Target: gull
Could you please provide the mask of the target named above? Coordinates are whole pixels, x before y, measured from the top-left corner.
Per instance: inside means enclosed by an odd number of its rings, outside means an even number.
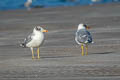
[[[86,55],[88,55],[88,44],[93,43],[92,41],[92,37],[89,31],[87,30],[91,28],[85,24],[79,24],[78,27],[77,31],[75,35],[75,40],[77,44],[81,45],[81,53],[83,57],[84,55],[84,45],[86,49]]]
[[[28,1],[24,4],[27,9],[27,10],[31,10],[30,5],[31,7],[32,1],[33,0],[26,0]]]
[[[44,36],[43,32],[47,32],[49,31],[44,29],[40,26],[36,26],[33,30],[33,34],[32,32],[28,37],[25,38],[23,43],[22,43],[19,45],[23,47],[27,47],[31,48],[32,54],[32,59],[34,59],[34,52],[33,48],[37,48],[37,56],[39,60],[40,58],[40,54],[39,47],[43,44],[44,40]]]

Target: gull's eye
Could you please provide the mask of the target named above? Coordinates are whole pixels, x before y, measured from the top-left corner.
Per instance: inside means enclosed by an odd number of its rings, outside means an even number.
[[[39,28],[39,31],[41,31],[41,28]]]
[[[85,23],[83,26],[87,27],[87,25]]]
[[[36,27],[36,30],[40,31],[41,29],[42,28]]]

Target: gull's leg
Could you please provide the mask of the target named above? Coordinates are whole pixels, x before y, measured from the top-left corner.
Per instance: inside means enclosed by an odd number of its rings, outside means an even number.
[[[84,47],[82,43],[81,46],[82,56],[84,56]]]
[[[87,43],[85,47],[86,49],[86,55],[88,55],[88,47]]]
[[[40,59],[40,51],[38,47],[37,49],[38,59]]]
[[[31,46],[32,55],[32,59],[34,59],[34,51],[32,47]]]
[[[30,11],[32,9],[29,7],[27,7],[27,10]]]

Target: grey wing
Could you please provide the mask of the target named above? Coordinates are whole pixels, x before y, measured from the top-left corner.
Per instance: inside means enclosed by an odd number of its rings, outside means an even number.
[[[80,30],[76,32],[76,41],[78,44],[83,43],[91,43],[92,41],[92,37],[90,33],[86,30]]]
[[[86,32],[88,37],[87,38],[87,43],[92,43],[92,37],[90,33],[91,32],[86,31],[88,32]]]
[[[29,43],[32,39],[34,35],[32,32],[29,36],[24,39],[24,44],[25,44]]]

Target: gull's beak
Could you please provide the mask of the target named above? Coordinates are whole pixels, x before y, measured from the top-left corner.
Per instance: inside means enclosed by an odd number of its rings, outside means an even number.
[[[91,28],[92,27],[87,26],[86,28],[87,30]]]
[[[41,32],[48,32],[48,30],[44,30]]]

